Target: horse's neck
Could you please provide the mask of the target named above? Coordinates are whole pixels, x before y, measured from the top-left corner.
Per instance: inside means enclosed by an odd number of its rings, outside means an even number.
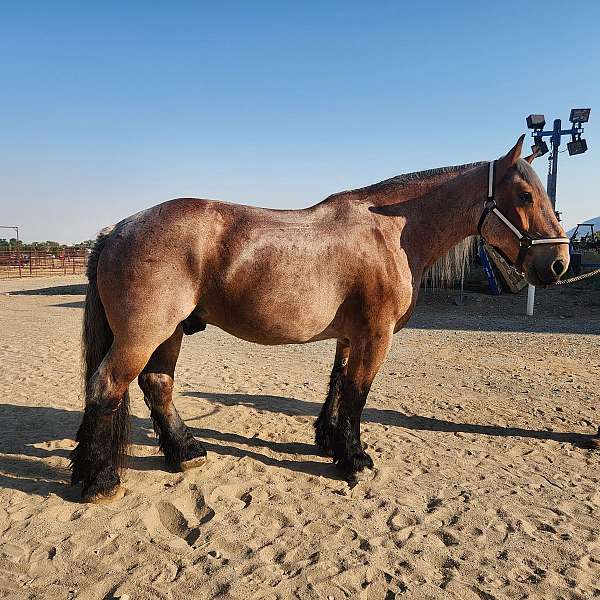
[[[480,167],[437,188],[426,196],[406,203],[406,223],[404,228],[411,242],[410,252],[417,254],[424,269],[432,265],[437,259],[466,238],[477,233],[477,225],[483,206],[483,202],[487,185],[487,169]]]

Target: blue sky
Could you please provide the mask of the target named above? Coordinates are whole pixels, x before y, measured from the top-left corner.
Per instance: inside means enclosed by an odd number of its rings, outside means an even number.
[[[567,120],[570,107],[593,107],[586,133],[590,149],[586,155],[559,158],[558,204],[567,226],[600,213],[600,3],[583,3],[585,16],[578,21],[571,12],[577,5],[560,2],[355,2],[132,3],[5,3],[0,24],[0,129],[0,225],[20,225],[24,240],[47,239],[70,242],[93,237],[98,229],[145,207],[179,196],[205,197],[279,208],[304,208],[334,192],[375,182],[403,172],[493,158],[505,152],[525,129],[525,116],[533,111]],[[556,89],[552,89],[552,28],[561,23],[563,30],[556,35]],[[545,182],[547,163],[544,157],[535,166]]]

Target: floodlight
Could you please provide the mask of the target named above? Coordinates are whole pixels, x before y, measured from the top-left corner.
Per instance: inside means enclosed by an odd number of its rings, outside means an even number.
[[[584,123],[588,122],[591,109],[589,108],[583,108],[579,109],[571,109],[569,120],[572,123]]]
[[[585,139],[579,139],[567,143],[568,151],[570,156],[584,153],[587,149],[587,144]]]
[[[537,137],[533,139],[535,143],[531,148],[533,153],[535,153],[538,157],[544,155],[550,151],[547,144],[541,137]]]
[[[531,114],[526,119],[528,129],[542,129],[545,125],[545,119],[544,115],[538,114]]]

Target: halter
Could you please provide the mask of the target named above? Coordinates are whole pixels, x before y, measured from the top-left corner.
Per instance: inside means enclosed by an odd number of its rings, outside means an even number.
[[[522,272],[523,262],[527,253],[532,246],[546,244],[570,244],[570,239],[561,237],[559,238],[547,238],[535,237],[527,231],[522,231],[515,226],[497,207],[495,196],[496,161],[491,161],[489,164],[487,200],[484,203],[484,209],[479,221],[477,229],[480,236],[485,240],[481,230],[488,216],[492,213],[496,215],[505,226],[507,226],[518,239],[520,248],[514,266],[518,271]]]

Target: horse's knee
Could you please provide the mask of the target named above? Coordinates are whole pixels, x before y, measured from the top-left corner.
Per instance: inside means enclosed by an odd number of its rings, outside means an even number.
[[[152,405],[162,405],[170,401],[172,394],[174,383],[172,378],[168,375],[160,373],[141,373],[138,378],[138,383],[144,394],[146,400]]]
[[[86,387],[86,406],[93,410],[99,415],[111,415],[118,410],[128,389],[128,385],[119,385],[112,381],[101,372],[97,371],[89,380]]]
[[[138,382],[144,394],[144,398],[150,412],[155,431],[159,439],[159,445],[164,454],[168,465],[183,470],[199,466],[205,461],[206,451],[202,444],[194,438],[181,418],[172,402],[173,380],[169,375],[161,373],[142,373],[138,378]]]

